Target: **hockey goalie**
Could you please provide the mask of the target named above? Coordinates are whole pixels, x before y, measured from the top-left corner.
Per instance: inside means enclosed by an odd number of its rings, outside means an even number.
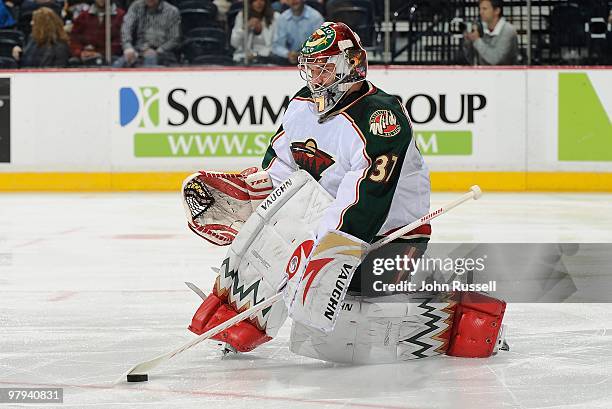
[[[299,55],[299,70],[306,84],[290,101],[279,129],[272,139],[263,159],[262,170],[251,168],[239,174],[200,171],[188,177],[183,184],[184,203],[190,229],[203,238],[217,245],[228,246],[227,254],[221,263],[212,293],[207,296],[193,317],[189,329],[198,335],[282,291],[285,302],[278,302],[215,336],[232,350],[247,352],[272,339],[289,316],[292,320],[290,348],[294,353],[333,362],[386,363],[444,354],[467,357],[487,357],[496,353],[503,339],[502,322],[506,304],[502,301],[479,293],[448,293],[419,299],[405,294],[371,298],[360,295],[362,271],[360,265],[372,244],[429,212],[430,192],[429,173],[414,140],[410,120],[399,101],[367,81],[367,56],[357,35],[343,23],[326,22],[306,40]],[[420,257],[429,240],[432,226],[426,224],[394,240],[412,257]]]

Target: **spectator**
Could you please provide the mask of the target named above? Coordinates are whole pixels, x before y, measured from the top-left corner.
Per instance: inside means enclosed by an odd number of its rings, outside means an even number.
[[[231,6],[233,1],[227,0],[213,0],[213,4],[217,7],[218,15],[218,20],[221,21],[226,21],[226,16]]]
[[[70,34],[74,23],[77,19],[81,13],[87,12],[91,6],[92,1],[84,0],[68,0],[65,6],[63,15],[65,23],[65,30]]]
[[[277,0],[272,3],[272,8],[277,12],[281,13],[285,11],[285,10],[289,8],[289,2],[292,0]]]
[[[105,0],[95,0],[88,10],[80,13],[74,22],[71,34],[71,47],[72,55],[77,58],[84,64],[97,64],[104,61],[105,47],[106,42],[105,33]],[[125,11],[112,4],[111,13],[111,55],[119,57],[121,54],[121,26],[125,13]]]
[[[276,25],[273,42],[272,52],[276,58],[276,62],[280,64],[285,64],[296,65],[300,49],[307,38],[322,24],[324,20],[320,13],[309,6],[304,4],[304,0],[289,0],[290,8],[281,14]]]
[[[518,42],[516,29],[508,22],[503,17],[503,0],[480,0],[479,5],[480,15],[483,27],[482,35],[476,26],[472,27],[472,31],[464,33],[464,53],[468,61],[476,65],[511,65],[517,63],[518,55]]]
[[[121,38],[123,49],[123,56],[119,58],[113,66],[119,68],[140,65],[149,66],[177,64],[175,52],[180,44],[180,14],[177,8],[164,0],[137,0],[132,3],[124,19],[121,29]]]
[[[247,38],[248,44],[248,49],[251,53],[249,57],[254,62],[265,62],[271,53],[275,21],[279,18],[279,13],[274,12],[270,4],[269,0],[249,0],[249,16],[247,24],[248,28]],[[234,60],[239,61],[244,58],[244,39],[243,14],[242,11],[237,14],[234,27],[231,34],[231,44],[235,49]]]
[[[22,67],[65,67],[70,57],[70,50],[68,44],[68,36],[64,30],[63,26],[63,22],[57,14],[49,8],[45,7],[41,7],[33,13],[32,24],[32,33],[23,51],[19,46],[13,47],[13,57],[18,61]]]
[[[15,21],[11,12],[9,8],[5,5],[4,0],[0,0],[0,29],[9,28],[15,25]]]

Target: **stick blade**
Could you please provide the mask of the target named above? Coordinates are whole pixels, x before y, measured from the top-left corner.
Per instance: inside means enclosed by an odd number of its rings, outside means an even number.
[[[114,384],[118,384],[123,382],[127,379],[128,375],[134,375],[147,374],[153,369],[166,360],[168,354],[164,354],[155,358],[151,360],[140,363],[134,366],[124,373],[117,379],[114,382]]]

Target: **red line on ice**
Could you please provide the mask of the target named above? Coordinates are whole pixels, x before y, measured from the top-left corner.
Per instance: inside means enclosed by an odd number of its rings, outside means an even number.
[[[49,298],[47,301],[49,302],[53,302],[62,301],[67,299],[77,294],[79,292],[75,291],[64,291],[54,297]]]
[[[261,400],[280,401],[304,403],[310,403],[318,405],[342,406],[368,408],[381,409],[409,409],[411,407],[390,405],[349,402],[345,400],[333,399],[308,399],[304,398],[288,397],[231,392],[211,392],[192,390],[179,390],[159,389],[147,387],[145,388],[128,388],[124,387],[119,389],[123,391],[132,390],[139,393],[145,391],[200,396],[246,398]],[[87,385],[44,383],[36,383],[16,381],[0,381],[0,384],[33,387],[45,387],[76,388],[109,390],[114,389],[114,386],[100,385]]]
[[[120,234],[116,235],[110,237],[113,239],[120,240],[156,240],[171,239],[177,236],[174,234]]]

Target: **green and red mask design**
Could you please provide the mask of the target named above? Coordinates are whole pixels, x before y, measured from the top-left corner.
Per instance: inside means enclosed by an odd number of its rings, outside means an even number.
[[[337,35],[336,31],[331,23],[324,23],[321,27],[314,32],[304,43],[301,50],[301,54],[306,56],[321,53],[331,48],[332,48],[333,54],[337,54],[338,52],[336,39]],[[335,44],[336,50],[333,50]]]

